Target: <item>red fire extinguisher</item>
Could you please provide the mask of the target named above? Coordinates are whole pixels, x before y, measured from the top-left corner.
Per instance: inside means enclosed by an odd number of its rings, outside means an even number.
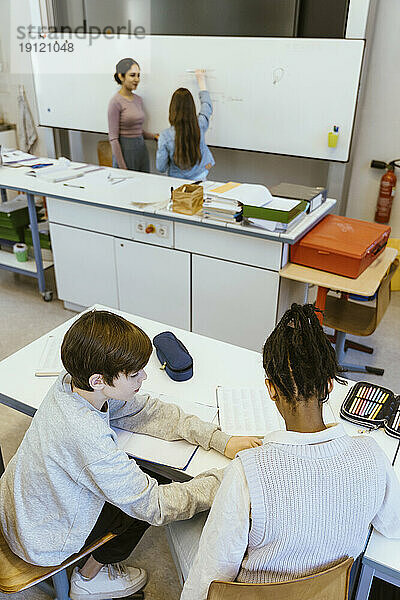
[[[381,177],[375,216],[375,222],[384,224],[389,222],[391,212],[392,204],[394,198],[396,186],[397,178],[394,171],[396,165],[396,161],[392,161],[387,164],[383,163],[386,169],[386,173]],[[378,166],[378,161],[372,161],[371,166]]]

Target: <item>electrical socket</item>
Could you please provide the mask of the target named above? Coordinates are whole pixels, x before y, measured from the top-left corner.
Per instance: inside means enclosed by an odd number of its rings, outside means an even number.
[[[165,224],[161,224],[163,225],[158,225],[156,229],[157,235],[162,238],[167,238],[168,236],[169,231],[168,230],[168,226]]]

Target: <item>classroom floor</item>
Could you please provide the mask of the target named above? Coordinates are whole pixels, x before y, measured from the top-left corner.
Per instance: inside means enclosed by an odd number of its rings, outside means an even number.
[[[56,299],[49,303],[44,303],[38,293],[36,281],[27,277],[0,270],[0,360],[6,357],[53,328],[70,318],[74,313],[65,310],[62,303]],[[374,347],[374,355],[365,355],[353,350],[347,352],[347,360],[361,364],[367,364],[384,368],[386,374],[382,377],[353,373],[348,375],[351,379],[375,381],[395,391],[400,389],[399,373],[400,353],[399,337],[400,329],[400,292],[392,294],[392,301],[377,331],[371,336],[360,340]],[[176,571],[168,547],[163,528],[150,527],[127,563],[145,568],[150,576],[145,591],[147,600],[178,600],[180,592]],[[8,462],[17,449],[30,422],[30,418],[0,404],[0,442],[5,462]],[[48,596],[36,587],[18,594],[6,595],[0,594],[0,600],[13,600],[14,596],[24,600],[47,600]],[[46,275],[50,289],[55,289],[53,274],[51,269]],[[397,592],[391,598],[398,600]]]

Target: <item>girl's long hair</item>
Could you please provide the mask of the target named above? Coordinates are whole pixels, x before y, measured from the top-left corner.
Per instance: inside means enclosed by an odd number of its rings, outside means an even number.
[[[177,166],[183,170],[191,168],[201,161],[200,142],[200,130],[194,101],[192,95],[188,89],[184,88],[178,88],[174,93],[171,99],[169,110],[169,119],[170,123],[175,129],[175,142],[174,161]]]

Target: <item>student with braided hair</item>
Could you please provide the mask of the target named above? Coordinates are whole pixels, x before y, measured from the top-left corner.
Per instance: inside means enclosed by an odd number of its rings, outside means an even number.
[[[263,362],[268,392],[286,423],[286,428],[266,435],[262,446],[240,452],[235,460],[227,467],[200,539],[197,553],[184,586],[181,600],[205,600],[210,582],[218,580],[258,583],[287,581],[312,574],[335,565],[347,556],[356,557],[361,553],[371,524],[386,537],[400,537],[400,486],[388,459],[375,440],[367,436],[350,437],[340,423],[324,424],[322,410],[335,380],[340,382],[340,371],[334,351],[320,325],[313,306],[293,304],[264,343]],[[191,530],[199,539],[204,518],[194,517]]]

